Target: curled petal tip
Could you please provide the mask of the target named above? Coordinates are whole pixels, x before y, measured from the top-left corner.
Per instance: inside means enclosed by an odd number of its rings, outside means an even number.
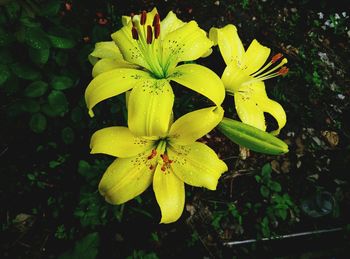
[[[94,112],[90,109],[88,112],[90,117],[93,118],[94,116]]]

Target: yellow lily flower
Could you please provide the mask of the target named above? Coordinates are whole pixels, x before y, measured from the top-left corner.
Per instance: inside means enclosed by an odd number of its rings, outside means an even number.
[[[223,172],[227,171],[227,166],[216,154],[213,150],[204,144],[195,141],[212,130],[222,119],[224,111],[221,107],[210,107],[188,113],[177,120],[170,126],[166,136],[162,137],[136,137],[127,127],[111,127],[102,129],[94,133],[91,139],[91,153],[102,153],[118,157],[108,168],[104,174],[99,185],[99,192],[105,197],[106,201],[112,204],[122,204],[142,193],[153,183],[153,190],[161,211],[161,223],[170,223],[175,221],[181,216],[185,202],[185,194],[184,183],[194,186],[207,188],[215,191],[218,179]]]
[[[264,115],[264,112],[270,113],[277,121],[278,125],[278,129],[270,133],[277,135],[286,123],[286,115],[282,106],[278,103],[268,98],[265,88],[264,80],[272,78],[277,76],[284,75],[288,72],[288,68],[282,65],[287,64],[287,59],[283,58],[278,65],[269,70],[267,70],[272,65],[282,58],[282,54],[278,54],[272,57],[271,61],[264,65],[270,54],[270,49],[262,45],[254,39],[246,51],[245,50],[237,32],[237,28],[234,25],[230,24],[222,28],[210,28],[209,37],[215,44],[219,46],[220,51],[226,64],[226,68],[223,73],[222,80],[228,93],[234,96],[236,110],[240,119],[245,123],[265,131],[266,127]]]
[[[155,7],[150,13],[143,12],[139,15],[135,15],[131,17],[124,16],[122,20],[124,25],[121,29],[114,33],[112,37],[116,45],[109,43],[104,48],[104,55],[93,53],[93,57],[101,58],[95,65],[93,73],[95,77],[88,86],[85,93],[85,98],[90,115],[93,116],[92,108],[98,103],[106,99],[124,92],[131,90],[128,102],[128,124],[130,129],[135,135],[144,136],[165,136],[171,118],[174,96],[170,81],[174,81],[205,96],[218,106],[222,103],[225,95],[224,85],[218,76],[208,68],[195,64],[178,64],[182,62],[195,60],[209,53],[213,44],[207,37],[205,31],[199,28],[195,20],[187,23],[180,21],[173,12],[169,12],[165,19],[161,21]],[[130,69],[130,65],[135,66]]]

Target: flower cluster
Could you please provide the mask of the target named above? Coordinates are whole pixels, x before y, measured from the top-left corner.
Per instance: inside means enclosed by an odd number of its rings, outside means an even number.
[[[184,183],[194,186],[215,190],[221,174],[228,170],[227,166],[212,149],[197,140],[215,128],[223,119],[224,111],[221,105],[227,93],[234,96],[237,112],[242,122],[256,127],[262,130],[266,129],[263,112],[267,112],[276,118],[279,127],[274,133],[278,133],[286,122],[285,112],[281,106],[267,97],[263,80],[287,73],[288,69],[283,65],[288,61],[279,54],[275,55],[267,65],[263,66],[270,53],[270,49],[262,46],[255,39],[245,52],[234,25],[228,25],[222,29],[212,28],[208,37],[206,32],[199,27],[195,21],[183,22],[171,11],[162,21],[155,7],[151,12],[143,12],[137,15],[126,16],[122,18],[123,27],[112,35],[113,41],[97,43],[89,58],[93,66],[92,73],[93,79],[88,86],[85,93],[85,99],[90,116],[94,116],[93,109],[95,105],[108,98],[124,93],[127,97],[128,127],[117,126],[101,129],[94,133],[91,139],[91,153],[103,153],[116,157],[103,176],[99,185],[99,190],[108,203],[117,204],[124,203],[140,194],[152,184],[154,192],[162,214],[161,223],[174,222],[181,216],[185,202]],[[171,85],[173,81],[208,98],[212,105],[186,114],[174,121],[173,115],[174,93]],[[218,45],[227,66],[221,78],[208,68],[188,61],[193,61],[211,54],[213,45]]]

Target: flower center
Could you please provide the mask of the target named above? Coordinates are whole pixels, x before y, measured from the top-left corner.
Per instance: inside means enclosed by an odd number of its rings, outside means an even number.
[[[164,172],[169,172],[168,168],[170,168],[171,164],[173,161],[169,159],[169,158],[166,152],[167,140],[160,140],[156,148],[157,149],[152,149],[150,154],[147,158],[150,164],[149,168],[152,172],[159,164],[161,166],[161,170]]]
[[[273,78],[277,76],[283,76],[287,74],[289,70],[286,66],[282,66],[288,62],[286,58],[283,58],[278,65],[274,66],[274,67],[267,70],[270,66],[274,64],[283,57],[283,54],[279,53],[277,54],[271,58],[271,61],[254,73],[250,75],[251,79],[243,83],[244,85],[249,84],[250,84],[257,81],[261,81]],[[277,71],[275,70],[280,69]]]
[[[166,77],[166,70],[162,66],[162,60],[160,40],[159,38],[160,34],[160,17],[158,13],[154,14],[152,25],[147,24],[147,15],[146,11],[142,11],[142,13],[138,16],[131,15],[132,27],[131,31],[132,37],[137,43],[140,51],[149,68],[155,77],[159,79]]]

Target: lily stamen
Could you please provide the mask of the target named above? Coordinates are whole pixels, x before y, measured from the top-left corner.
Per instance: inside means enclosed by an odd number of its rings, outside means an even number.
[[[277,53],[279,54],[274,55],[271,60],[271,63],[275,63],[276,62],[281,58],[283,57],[283,54],[281,53]]]
[[[141,25],[145,25],[147,17],[147,14],[145,10],[143,10],[141,14],[140,23]]]
[[[138,40],[139,38],[139,37],[136,27],[132,27],[132,35],[133,39]]]
[[[266,66],[259,70],[255,73],[251,75],[254,79],[248,82],[260,80],[262,81],[265,80],[281,75],[279,72],[271,73],[275,71],[278,69],[288,62],[286,58],[284,58],[279,64],[266,72],[261,74],[261,72],[262,72],[268,68],[268,67],[274,63],[270,62],[266,65]],[[257,75],[259,76],[256,76]]]
[[[157,154],[157,152],[154,148],[151,152],[150,156],[147,157],[148,160],[150,160],[156,156]]]
[[[147,44],[151,44],[152,43],[152,39],[153,35],[152,28],[149,24],[147,27]]]

